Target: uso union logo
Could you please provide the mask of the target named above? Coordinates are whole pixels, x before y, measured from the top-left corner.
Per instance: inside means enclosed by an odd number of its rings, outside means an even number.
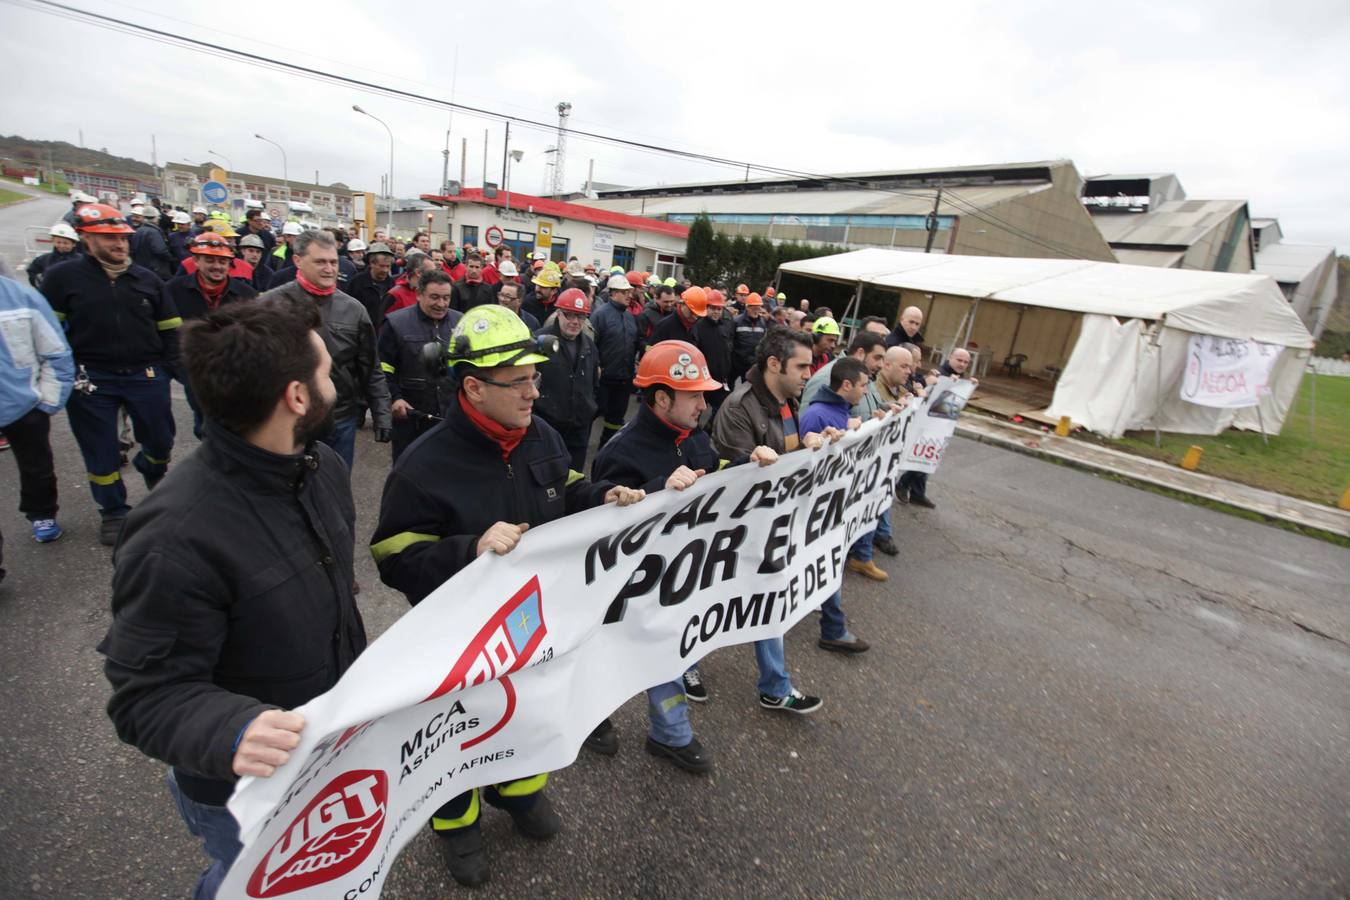
[[[535,575],[486,622],[461,655],[439,687],[422,702],[492,680],[499,680],[506,695],[506,705],[501,719],[481,734],[466,742],[461,749],[467,749],[488,739],[506,725],[514,713],[516,696],[508,675],[523,667],[548,633],[542,614],[542,599],[538,579]]]
[[[353,770],[338,776],[316,795],[271,848],[251,876],[246,888],[249,895],[258,898],[272,898],[327,882],[346,874],[360,865],[375,847],[386,818],[388,786],[386,773],[375,770]]]

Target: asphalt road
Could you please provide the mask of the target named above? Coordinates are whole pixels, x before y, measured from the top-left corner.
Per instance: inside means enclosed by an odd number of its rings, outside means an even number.
[[[880,560],[893,579],[881,586],[848,575],[844,596],[853,629],[874,644],[865,656],[846,659],[817,650],[810,616],[788,637],[790,667],[799,686],[826,697],[826,707],[808,719],[761,711],[755,702],[753,657],[748,649],[719,650],[703,663],[713,700],[694,710],[696,732],[717,758],[712,777],[690,777],[643,753],[645,703],[636,698],[615,714],[624,746],[618,758],[583,757],[551,781],[550,793],[565,817],[565,833],[549,845],[527,844],[495,810],[484,820],[495,872],[485,896],[1111,896],[1342,897],[1350,893],[1350,613],[1346,595],[1350,551],[958,438],[932,488],[937,511],[895,507],[903,554]],[[97,544],[97,518],[67,423],[59,416],[53,429],[67,535],[55,545],[35,545],[17,511],[17,475],[0,457],[0,511],[9,577],[0,587],[0,805],[0,895],[7,897],[186,897],[204,861],[163,789],[163,767],[118,742],[103,710],[108,691],[94,647],[108,626],[109,551]],[[425,833],[396,861],[385,897],[432,898],[455,889]],[[372,531],[387,456],[361,431],[354,485],[363,536]],[[361,607],[374,636],[404,611],[402,598],[380,585],[368,555],[358,553]],[[178,394],[179,456],[192,450],[188,410]],[[145,489],[131,477],[133,503]]]
[[[70,203],[64,195],[53,196],[31,187],[6,181],[2,183],[6,190],[34,195],[37,199],[0,207],[0,254],[16,273],[19,266],[25,263],[32,254],[25,252],[25,229],[29,226],[48,228],[70,209]],[[27,236],[30,243],[39,232],[35,231]],[[50,245],[42,245],[40,253],[50,249]],[[25,283],[27,278],[21,275]]]

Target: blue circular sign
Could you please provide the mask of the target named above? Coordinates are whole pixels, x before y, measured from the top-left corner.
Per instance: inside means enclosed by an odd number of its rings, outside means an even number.
[[[202,195],[203,199],[210,203],[217,204],[223,203],[228,199],[229,193],[225,185],[217,181],[211,181],[204,184],[202,188]]]

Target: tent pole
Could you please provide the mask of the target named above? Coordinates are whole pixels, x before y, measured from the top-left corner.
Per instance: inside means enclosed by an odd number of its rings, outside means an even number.
[[[861,297],[863,290],[863,282],[859,281],[853,296],[845,310],[841,320],[841,324],[851,318],[855,318],[860,310]]]
[[[1256,409],[1258,417],[1258,421],[1264,445],[1268,447],[1269,443],[1266,428],[1264,424],[1264,419],[1260,404],[1259,398],[1256,405]]]
[[[1309,365],[1312,375],[1312,383],[1310,393],[1310,439],[1315,440],[1316,436],[1315,421],[1316,423],[1316,395],[1317,373],[1316,368]]]
[[[1162,402],[1161,385],[1162,366],[1161,337],[1162,322],[1160,319],[1154,336],[1157,360],[1156,373],[1155,427],[1155,449],[1160,449],[1161,445],[1160,419]]]

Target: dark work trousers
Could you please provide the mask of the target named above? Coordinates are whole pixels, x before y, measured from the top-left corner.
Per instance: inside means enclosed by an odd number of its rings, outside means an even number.
[[[903,490],[907,491],[910,498],[921,497],[926,497],[926,489],[928,473],[913,471],[906,471],[901,476],[898,483]]]
[[[603,420],[603,427],[598,446],[603,447],[624,425],[631,389],[630,382],[625,381],[601,379],[597,393],[598,404]]]
[[[203,414],[198,401],[189,383],[185,379],[182,383],[184,387],[186,398],[193,415],[193,434],[199,441],[204,433]]]
[[[58,510],[57,482],[49,437],[51,417],[36,407],[15,421],[0,427],[0,431],[10,442],[11,450],[19,469],[20,489],[19,509],[30,521],[55,518]]]
[[[548,777],[547,773],[480,788],[475,788],[456,796],[438,809],[432,816],[431,825],[433,831],[442,832],[478,826],[480,814],[480,791],[489,804],[508,811],[526,812],[533,808],[541,791],[546,787]]]
[[[391,462],[396,462],[402,453],[419,437],[435,425],[439,423],[439,419],[434,419],[429,416],[423,415],[410,414],[407,418],[401,420],[395,417],[393,420],[391,448],[392,458]]]
[[[93,497],[104,517],[122,518],[131,510],[126,501],[126,490],[119,471],[119,408],[125,406],[131,418],[135,437],[141,448],[132,462],[150,487],[166,473],[175,437],[175,422],[172,414],[169,376],[161,367],[113,371],[87,369],[90,379],[97,389],[92,393],[73,391],[67,406],[67,414],[85,464]]]
[[[570,455],[570,468],[574,471],[581,473],[586,472],[584,468],[593,420],[589,420],[583,423],[560,423],[546,417],[540,416],[561,435]]]

